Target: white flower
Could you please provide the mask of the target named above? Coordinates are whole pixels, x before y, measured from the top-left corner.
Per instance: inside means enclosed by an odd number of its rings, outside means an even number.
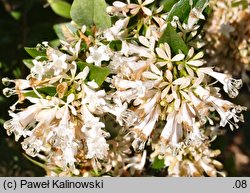
[[[238,116],[237,113],[239,113],[243,110],[247,110],[246,109],[245,107],[237,106],[230,102],[226,100],[223,100],[221,99],[210,95],[209,91],[208,91],[200,86],[199,85],[195,91],[195,92],[205,102],[211,104],[211,105],[219,114],[221,119],[220,122],[220,126],[224,127],[228,123],[231,129],[236,128],[238,128],[237,122],[238,123],[239,121],[243,122],[244,121],[243,116],[242,114]]]
[[[162,66],[160,67],[167,65],[168,69],[171,70],[172,70],[173,67],[172,62],[175,62],[183,60],[185,56],[184,54],[179,54],[175,55],[172,59],[171,54],[171,50],[169,45],[167,44],[169,43],[163,43],[165,44],[160,44],[160,46],[156,48],[156,52],[158,56],[162,59],[164,59],[164,61],[157,62],[157,65]]]
[[[108,152],[109,146],[106,141],[105,137],[109,136],[108,133],[104,132],[101,128],[105,127],[104,123],[100,122],[98,117],[94,117],[87,109],[87,107],[83,107],[83,115],[85,119],[84,124],[81,130],[85,135],[88,149],[87,158],[90,159],[95,158],[99,159],[103,159],[107,156]]]
[[[150,4],[155,1],[153,0],[144,0],[146,1],[141,0],[137,0],[138,2],[138,4],[130,4],[129,3],[128,8],[132,9],[130,10],[131,14],[136,15],[141,9],[146,15],[150,16],[152,15],[152,11],[148,8],[145,6]]]
[[[172,27],[177,28],[177,26],[181,28],[181,23],[180,25],[179,17],[175,16],[173,16],[173,18],[171,22]]]
[[[174,112],[169,113],[167,117],[167,122],[161,134],[161,138],[163,142],[163,144],[168,144],[173,147],[178,147],[183,137],[183,129],[181,124],[179,123],[178,122],[176,116],[177,115],[176,111],[172,111]]]
[[[104,33],[104,37],[109,41],[117,40],[118,39],[122,39],[125,34],[126,28],[128,24],[129,20],[129,18],[124,18],[126,19],[121,19],[117,21],[116,22],[112,27],[107,29]]]
[[[127,41],[122,41],[122,46],[121,53],[125,55],[125,56],[134,55],[132,54],[137,54],[142,57],[149,58],[154,58],[154,53],[153,53],[147,48],[143,46],[140,46],[126,42]]]
[[[104,97],[106,94],[104,90],[95,91],[89,88],[88,86],[84,85],[83,87],[85,94],[84,98],[82,100],[82,104],[85,104],[92,113],[97,113],[95,114],[102,113],[103,109],[103,108],[106,104],[106,100],[105,102]]]
[[[187,131],[191,131],[193,128],[195,121],[195,115],[196,115],[195,111],[192,107],[192,106],[187,103],[184,100],[181,104],[180,110],[177,115],[176,118],[178,122],[178,123],[182,123],[183,128]]]
[[[110,55],[109,51],[110,52],[108,47],[104,45],[102,45],[98,47],[91,47],[89,48],[90,54],[86,60],[87,63],[93,63],[97,66],[101,66],[103,60],[104,61],[109,61],[110,59]]]
[[[90,159],[94,158],[103,159],[106,157],[108,152],[109,146],[107,143],[105,138],[104,137],[103,131],[100,129],[91,129],[89,130],[84,132],[86,136],[87,140],[86,138],[88,149],[87,158]]]
[[[37,156],[38,152],[39,153],[43,146],[43,144],[42,140],[37,138],[33,135],[32,136],[25,138],[23,142],[21,143],[22,145],[22,147],[28,155],[33,157]]]
[[[160,97],[160,93],[158,91],[152,99],[150,99],[139,107],[138,112],[139,110],[140,114],[145,115],[141,121],[136,125],[134,126],[133,130],[136,134],[136,138],[137,137],[132,144],[133,148],[137,151],[142,151],[144,148],[145,143],[148,138],[152,132],[154,128],[156,123],[159,118],[161,112],[159,104],[158,106],[157,104]]]
[[[193,126],[191,131],[188,132],[186,138],[186,140],[185,140],[187,144],[190,143],[197,145],[200,145],[206,138],[202,132],[201,131],[199,126],[201,126],[197,123],[195,123],[191,126]]]
[[[199,9],[195,7],[192,9],[191,9],[188,20],[186,25],[183,24],[183,28],[188,31],[197,30],[197,26],[195,26],[200,19],[205,20],[205,18],[203,14],[202,13],[203,11],[207,6],[206,2],[203,7],[200,9]]]
[[[43,62],[37,61],[38,60],[34,60],[32,61],[34,65],[31,69],[31,74],[33,74],[33,76],[39,80],[43,80],[42,79],[45,74],[47,70],[47,69]]]
[[[156,38],[152,36],[151,36],[148,38],[144,36],[139,36],[139,37],[138,39],[141,44],[148,48],[149,48],[149,49],[153,54],[154,52],[154,50],[156,42]]]
[[[206,140],[204,143],[188,145],[182,144],[182,145],[181,149],[174,154],[171,155],[170,149],[167,149],[165,154],[164,157],[165,161],[165,165],[169,167],[168,168],[169,176],[202,176],[206,175],[210,176],[214,176],[220,175],[224,176],[223,172],[218,172],[217,169],[221,169],[221,163],[213,159],[213,157],[217,156],[221,152],[218,150],[210,150],[208,147],[208,143]]]
[[[74,142],[70,143],[68,143],[68,147],[67,145],[64,149],[63,147],[63,159],[65,162],[65,167],[69,165],[69,167],[73,170],[75,169],[75,165],[74,165],[76,161],[75,154],[76,156],[77,150],[77,146],[78,144]]]
[[[204,53],[202,52],[200,52],[194,55],[194,49],[193,47],[189,49],[186,59],[185,58],[186,64],[187,64],[191,66],[196,67],[202,66],[205,62],[205,61],[201,59],[203,57]],[[188,72],[188,69],[187,70]]]
[[[52,60],[52,61],[49,66],[49,68],[53,69],[54,70],[54,74],[55,76],[59,75],[62,71],[68,68],[68,64],[66,62],[67,55],[66,54],[62,54],[61,56],[59,56],[53,53],[51,54]]]
[[[31,84],[29,80],[22,79],[10,80],[7,78],[3,78],[2,80],[3,84],[8,85],[10,85],[10,83],[14,83],[15,85],[15,87],[9,88],[4,88],[3,90],[3,94],[7,97],[9,97],[13,95],[18,95],[18,99],[16,103],[15,103],[9,108],[13,111],[15,111],[16,107],[17,104],[24,101],[27,97],[26,98],[25,93],[31,91],[29,90],[25,90],[31,87]]]
[[[223,88],[226,93],[228,93],[229,97],[234,98],[239,94],[238,88],[239,90],[242,86],[242,80],[237,80],[230,77],[232,76],[225,74],[216,72],[212,70],[213,69],[208,67],[206,68],[200,68],[199,67],[198,72],[207,74],[208,75],[214,78],[219,81],[219,82],[223,84]]]
[[[246,110],[246,108],[240,106],[236,106],[232,103],[228,101],[218,98],[211,96],[207,98],[208,103],[209,102],[212,102],[213,106],[215,109],[219,114],[221,118],[220,122],[220,126],[225,127],[226,124],[229,124],[230,128],[233,130],[234,126],[236,128],[240,127],[236,124],[239,122],[244,122],[244,119],[242,114],[241,113],[239,117],[237,114],[239,113],[243,110]]]
[[[155,26],[155,25],[152,25],[148,26],[148,28],[146,32],[145,37],[148,38],[148,39],[153,37],[154,39],[158,41],[161,36],[163,31],[165,30],[166,26],[167,25],[164,25],[159,29],[160,28]]]
[[[11,111],[9,111],[9,113],[12,118],[4,123],[4,127],[7,131],[8,136],[9,135],[13,133],[15,134],[15,140],[18,141],[21,136],[27,137],[25,136],[30,135],[29,127],[31,127],[35,124],[36,120],[35,121],[35,116],[42,108],[43,107],[39,104],[35,104],[28,107],[28,108],[16,114]]]
[[[116,97],[113,98],[113,102],[116,104],[109,106],[111,107],[105,108],[107,109],[106,111],[116,116],[116,120],[121,126],[125,126],[124,125],[128,127],[132,126],[138,119],[138,118],[135,113],[131,110],[128,109],[128,103],[126,102],[122,103],[122,102],[121,98],[116,96]]]
[[[107,12],[107,13],[111,14],[115,13],[117,15],[122,16],[122,15],[126,17],[127,17],[126,13],[130,11],[129,10],[128,5],[120,1],[115,1],[114,3],[113,1],[113,6],[108,6],[106,10]]]
[[[159,70],[154,64],[150,64],[150,71],[144,71],[142,74],[143,77],[148,79],[161,81],[163,79],[162,76],[162,71]]]
[[[117,78],[119,77],[114,77],[113,82],[113,86],[114,84],[118,91],[116,91],[117,96],[123,101],[125,101],[129,102],[135,99],[141,98],[145,95],[146,89],[145,85],[140,81],[132,81],[121,79]]]

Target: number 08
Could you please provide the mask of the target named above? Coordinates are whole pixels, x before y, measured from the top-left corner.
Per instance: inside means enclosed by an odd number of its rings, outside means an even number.
[[[235,183],[235,187],[238,188],[247,188],[247,181],[245,180],[236,180]]]

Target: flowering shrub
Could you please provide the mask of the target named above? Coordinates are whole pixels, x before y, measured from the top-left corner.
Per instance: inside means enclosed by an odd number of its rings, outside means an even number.
[[[215,86],[214,81],[219,82],[225,91],[232,99],[238,95],[238,90],[242,85],[242,81],[234,79],[229,75],[214,71],[212,67],[207,67],[200,44],[201,40],[200,32],[208,11],[208,0],[182,0],[168,1],[140,0],[123,2],[115,1],[112,5],[107,7],[104,0],[75,0],[71,7],[70,14],[72,19],[70,23],[56,24],[55,29],[60,40],[59,44],[53,47],[47,42],[43,42],[35,48],[24,48],[34,58],[23,61],[30,67],[30,73],[26,79],[9,80],[7,77],[2,80],[5,85],[16,84],[11,88],[5,88],[3,92],[7,96],[18,95],[18,101],[10,107],[9,114],[12,118],[4,123],[4,127],[9,135],[14,133],[16,141],[22,140],[21,144],[27,155],[38,158],[42,162],[48,176],[147,176],[149,168],[159,169],[167,172],[167,176],[224,176],[221,163],[214,159],[221,151],[209,149],[211,142],[224,131],[219,127],[229,126],[232,130],[239,127],[238,123],[244,120],[241,113],[246,108],[222,99],[219,87]]]

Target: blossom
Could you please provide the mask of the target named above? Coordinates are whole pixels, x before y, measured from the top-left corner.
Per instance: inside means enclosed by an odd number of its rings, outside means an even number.
[[[121,98],[115,97],[111,98],[113,99],[114,105],[111,105],[106,107],[106,111],[116,116],[116,121],[122,126],[124,125],[129,127],[135,124],[138,120],[137,114],[133,112],[134,111],[128,109],[128,103],[126,102],[122,102]]]
[[[199,8],[194,7],[190,12],[187,23],[186,27],[184,24],[184,29],[192,31],[190,30],[193,30],[195,27],[196,29],[198,28],[194,26],[199,20],[200,19],[205,20],[205,16],[202,13],[207,6],[208,2],[208,1],[205,3],[204,3],[203,7]]]
[[[241,77],[243,82],[249,87],[249,76],[246,75],[246,71],[249,71],[250,53],[249,45],[250,39],[249,33],[250,33],[249,23],[250,15],[249,4],[247,8],[247,0],[246,3],[246,8],[240,4],[232,7],[233,0],[226,1],[222,0],[214,0],[210,2],[212,10],[212,14],[207,19],[207,21],[204,27],[204,36],[203,40],[206,44],[206,50],[208,63],[210,67],[216,67],[216,70],[222,72],[226,72],[235,76]]]
[[[117,88],[118,89],[117,94],[122,101],[126,101],[129,102],[133,100],[135,100],[140,97],[143,97],[145,94],[146,89],[146,85],[142,85],[144,84],[140,81],[135,81],[123,80],[114,77],[113,82],[113,83]]]
[[[16,113],[16,114],[11,111],[9,111],[9,113],[12,118],[4,123],[4,127],[7,131],[7,134],[10,135],[13,133],[15,134],[15,140],[17,141],[19,140],[21,136],[29,136],[30,134],[29,127],[33,126],[35,123],[35,116],[42,108],[43,107],[39,104],[36,104],[32,105],[26,109],[20,112]]]
[[[60,74],[63,70],[67,69],[68,65],[66,62],[66,56],[67,58],[66,54],[62,54],[61,56],[59,56],[53,53],[51,54],[52,58],[52,62],[49,64],[49,68],[53,69],[54,70],[54,74],[55,76]]]
[[[137,54],[142,57],[149,58],[154,58],[154,54],[152,54],[152,52],[146,48],[142,46],[140,46],[126,42],[127,41],[122,41],[122,46],[121,53],[125,55],[126,56],[134,54]]]
[[[240,121],[244,122],[243,116],[241,115],[238,116],[237,113],[242,113],[240,112],[247,109],[245,107],[237,106],[230,102],[210,95],[209,91],[208,91],[200,86],[195,90],[195,93],[199,95],[205,102],[207,102],[211,103],[212,107],[218,112],[221,118],[220,122],[220,126],[224,126],[223,127],[228,123],[231,129],[235,128],[234,127],[238,128],[238,127],[237,123]],[[232,119],[233,117],[233,121],[229,121]]]
[[[160,58],[164,60],[165,61],[159,62],[158,61],[157,65],[163,66],[167,65],[168,69],[172,70],[171,69],[173,68],[172,63],[172,62],[181,61],[183,58],[184,60],[185,55],[183,54],[178,54],[172,58],[171,55],[171,51],[169,46],[168,43],[163,43],[165,44],[160,44],[160,46],[156,48],[156,52]]]
[[[199,52],[196,54],[194,53],[194,49],[193,47],[189,49],[186,59],[186,64],[191,65],[189,66],[197,67],[202,66],[205,62],[206,61],[202,60],[203,54],[204,56],[203,52]]]
[[[89,48],[90,54],[86,60],[87,63],[93,63],[97,66],[101,66],[103,60],[104,61],[109,61],[110,57],[110,55],[108,47],[104,45],[102,45],[98,47],[91,47]]]
[[[123,35],[124,36],[126,32],[126,28],[128,24],[129,20],[129,18],[124,18],[126,19],[121,19],[117,21],[116,22],[112,27],[107,29],[104,33],[104,37],[109,41],[111,41],[117,39],[123,39]]]
[[[91,130],[87,130],[84,132],[86,136],[87,140],[88,149],[87,158],[91,159],[93,158],[104,159],[107,155],[107,151],[109,146],[108,145],[104,137],[104,133],[99,129],[89,129]]]
[[[239,94],[238,89],[240,89],[242,86],[242,80],[237,80],[230,77],[232,76],[225,74],[213,71],[211,68],[200,68],[198,71],[198,72],[207,74],[208,75],[214,78],[219,81],[219,82],[223,84],[223,88],[226,93],[228,93],[229,97],[234,98]]]
[[[29,137],[25,138],[23,142],[20,144],[22,144],[22,148],[25,150],[28,155],[33,157],[37,156],[38,152],[39,153],[43,146],[43,144],[42,140],[37,138],[33,135],[32,135]]]
[[[100,128],[103,128],[105,126],[104,123],[100,122],[98,117],[94,117],[88,110],[87,107],[83,107],[82,111],[84,118],[85,116],[85,121],[83,126],[81,129],[81,130],[85,135],[88,148],[87,158],[92,159],[92,158],[103,159],[107,156],[107,152],[109,147],[105,139],[105,138],[109,135]]]
[[[106,104],[106,101],[104,99],[105,94],[106,94],[104,90],[95,91],[89,88],[88,86],[84,85],[84,91],[86,94],[87,95],[83,98],[82,103],[83,104],[87,105],[88,109],[92,112],[98,113],[98,112],[102,111],[103,106],[107,105]]]
[[[158,144],[154,144],[155,150],[151,155],[151,159],[158,155],[158,158],[164,160],[165,167],[167,167],[168,172],[168,176],[182,177],[197,176],[225,176],[226,173],[218,171],[222,169],[222,164],[218,161],[213,158],[220,154],[220,150],[210,150],[207,145],[208,145],[208,141],[204,141],[206,142],[194,145],[190,145],[181,144],[181,147],[177,149],[173,154],[172,148],[163,148]]]
[[[108,6],[106,9],[106,11],[110,14],[115,14],[119,15],[120,12],[122,14],[120,15],[127,16],[127,12],[129,12],[128,4],[124,3],[120,1],[115,1],[114,3],[113,1],[113,6]]]
[[[42,80],[43,76],[44,76],[46,71],[47,71],[47,69],[45,65],[46,63],[35,60],[32,61],[34,65],[31,69],[31,72],[34,76],[35,77],[39,80]]]
[[[132,144],[133,148],[137,151],[142,151],[144,148],[145,143],[148,138],[152,132],[160,115],[160,108],[158,104],[157,106],[157,101],[159,98],[159,93],[157,93],[155,97],[148,101],[144,104],[140,106],[139,111],[141,111],[141,113],[146,115],[143,120],[141,120],[138,124],[134,125],[133,131],[136,133],[136,138]]]
[[[148,8],[145,6],[150,4],[155,1],[153,0],[147,0],[143,1],[141,0],[137,0],[138,2],[138,4],[128,4],[128,8],[132,9],[130,11],[130,12],[132,15],[136,15],[141,9],[143,12],[143,13],[149,16],[153,15],[152,14],[152,11]]]

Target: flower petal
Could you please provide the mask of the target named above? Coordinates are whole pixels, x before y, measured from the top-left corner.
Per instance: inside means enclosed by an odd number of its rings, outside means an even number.
[[[122,8],[128,5],[120,1],[115,1],[113,4],[113,6],[120,8]]]
[[[204,56],[204,52],[200,52],[196,54],[193,58],[193,60],[196,60],[202,58]]]
[[[155,1],[153,0],[145,0],[143,3],[143,5],[147,5],[152,3],[153,2]]]
[[[142,75],[144,78],[151,79],[156,79],[161,78],[159,76],[151,72],[147,71],[146,71],[142,73]]]
[[[146,7],[142,7],[143,12],[147,15],[150,16],[152,15],[152,11],[148,8]]]
[[[165,75],[169,82],[172,82],[173,78],[172,72],[170,70],[166,70],[166,75]]]
[[[170,86],[168,86],[162,91],[161,95],[161,99],[165,98],[167,95],[170,89]]]
[[[186,78],[184,77],[180,77],[182,78],[179,78],[173,81],[173,84],[176,85],[182,85],[186,80]]]
[[[194,48],[192,48],[194,47],[190,48],[187,55],[187,59],[189,59],[193,56],[194,52]]]
[[[178,54],[174,56],[171,60],[172,61],[180,61],[184,59],[185,57],[185,55],[183,54]]]
[[[171,58],[171,49],[168,43],[165,43],[161,45],[160,44],[160,48],[164,49],[164,50],[166,53],[169,59]]]
[[[75,96],[72,92],[69,96],[68,94],[67,101],[68,104],[74,101],[75,97]]]
[[[156,52],[160,58],[164,59],[169,60],[169,57],[167,56],[165,51],[161,48],[156,48]]]
[[[192,61],[188,61],[187,64],[198,67],[198,66],[202,66],[205,62],[201,60],[190,60]]]
[[[150,68],[152,72],[160,76],[163,74],[161,72],[155,65],[151,64],[150,64]]]
[[[150,46],[150,44],[147,38],[143,36],[139,36],[139,42],[145,46],[148,47]]]

